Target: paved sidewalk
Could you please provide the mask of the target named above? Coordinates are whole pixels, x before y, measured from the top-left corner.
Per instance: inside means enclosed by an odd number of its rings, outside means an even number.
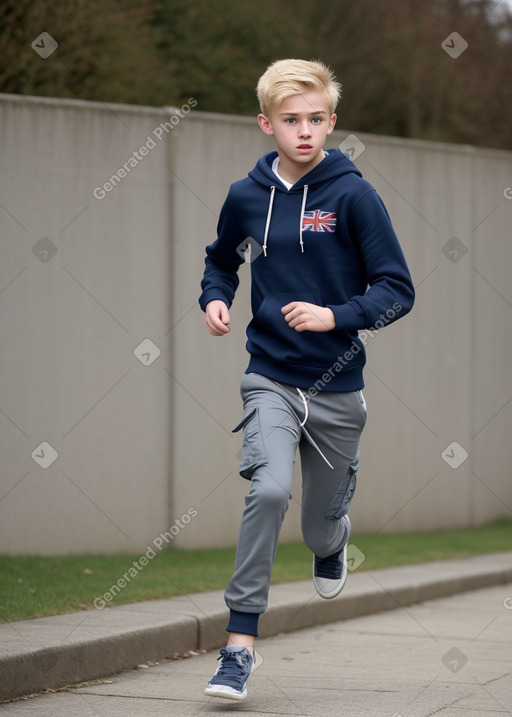
[[[86,611],[44,618],[0,624],[0,700],[104,677],[135,667],[140,663],[160,661],[191,650],[212,650],[225,644],[228,612],[223,600],[223,590],[104,609]],[[260,644],[278,634],[402,607],[404,616],[410,612],[406,606],[428,600],[489,586],[511,584],[498,589],[504,598],[512,594],[512,553],[499,553],[469,558],[364,572],[352,572],[341,595],[333,600],[322,600],[316,593],[311,580],[272,586],[268,610],[260,621]],[[319,654],[315,659],[315,667],[325,659]],[[510,617],[512,612],[501,605],[502,613]],[[344,660],[351,658],[343,650]],[[502,614],[496,607],[495,616]]]
[[[216,665],[217,651],[182,660],[166,662],[113,677],[105,684],[94,684],[68,692],[40,696],[4,705],[1,709],[5,716],[69,717],[111,717],[226,714],[338,717],[503,717],[512,713],[512,584],[469,592],[371,616],[367,616],[258,640],[257,651],[263,660],[249,680],[247,700],[237,703],[204,696],[204,688]]]

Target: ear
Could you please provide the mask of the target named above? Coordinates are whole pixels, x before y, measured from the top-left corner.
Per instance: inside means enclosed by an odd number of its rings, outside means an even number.
[[[259,114],[257,117],[258,123],[263,132],[268,135],[273,135],[273,132],[270,121],[264,114]]]
[[[337,120],[337,116],[336,114],[332,114],[330,118],[327,133],[328,135],[332,133],[334,129]]]

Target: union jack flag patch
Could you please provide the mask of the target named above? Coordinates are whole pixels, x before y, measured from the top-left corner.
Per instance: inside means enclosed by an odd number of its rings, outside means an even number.
[[[334,212],[330,212],[318,210],[311,211],[305,211],[304,214],[302,226],[303,231],[325,232],[334,233],[336,225],[336,215]]]

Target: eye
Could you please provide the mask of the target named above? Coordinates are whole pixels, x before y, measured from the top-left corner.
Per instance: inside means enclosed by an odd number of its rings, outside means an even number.
[[[295,122],[295,118],[287,118],[286,120],[285,118],[285,123],[292,124]]]
[[[322,122],[322,118],[320,117],[313,117],[312,120],[313,123],[318,124]]]

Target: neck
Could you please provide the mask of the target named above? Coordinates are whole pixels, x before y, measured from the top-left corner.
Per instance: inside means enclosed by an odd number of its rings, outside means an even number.
[[[320,163],[324,158],[323,148],[315,158],[306,164],[298,164],[289,160],[288,158],[279,154],[279,174],[288,182],[294,184],[298,181]]]

